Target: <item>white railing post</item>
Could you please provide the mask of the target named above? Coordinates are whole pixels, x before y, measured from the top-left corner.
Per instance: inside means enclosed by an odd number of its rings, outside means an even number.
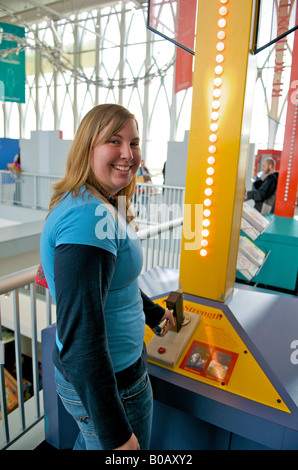
[[[38,206],[38,176],[36,175],[34,175],[33,180],[34,195],[33,196],[33,208],[35,208],[35,210]]]
[[[176,253],[175,249],[180,249],[180,244],[175,244],[174,237],[180,239],[181,235],[178,236],[177,231],[182,227],[183,217],[179,217],[179,218],[165,222],[161,224],[148,227],[139,231],[139,237],[141,241],[144,252],[144,263],[142,273],[158,265],[174,268],[178,268],[180,253]],[[167,233],[169,234],[166,238],[161,235]],[[177,263],[174,264],[175,254],[177,258]],[[149,262],[151,258],[151,265]]]
[[[15,289],[13,292],[13,300],[14,322],[14,331],[15,335],[14,339],[15,343],[15,348],[16,370],[17,383],[18,399],[18,404],[20,416],[21,429],[24,430],[25,428],[24,400],[23,387],[22,359],[21,344],[20,322],[19,301],[19,290]]]
[[[36,305],[36,287],[35,282],[30,283],[31,319],[31,326],[32,356],[32,362],[33,384],[33,392],[35,399],[35,410],[36,418],[40,417],[39,389],[39,375],[38,358],[37,335],[37,328]]]
[[[1,417],[0,424],[2,428],[0,448],[7,448],[27,432],[43,418],[40,411],[39,390],[38,344],[37,329],[36,292],[35,279],[37,266],[32,267],[0,278],[0,296],[6,294],[12,294],[13,326],[8,327],[14,331],[16,375],[18,402],[18,409],[10,413],[19,413],[19,429],[14,426],[11,430],[11,423],[16,421],[11,421],[8,410],[5,385],[5,359],[0,362],[0,393]],[[30,286],[31,335],[32,343],[32,362],[33,384],[33,395],[30,399],[34,400],[35,416],[30,415],[31,420],[27,420],[25,414],[25,405],[23,383],[22,356],[21,343],[22,311],[20,307],[20,300],[19,289],[28,285]],[[2,345],[2,326],[1,309],[0,312],[0,342]]]
[[[3,357],[0,364],[0,398],[1,414],[2,414],[1,418],[3,426],[4,438],[6,443],[8,443],[10,439],[10,438],[7,409],[6,394],[5,382],[4,365],[4,351],[3,353]],[[0,339],[2,345],[2,338],[1,317],[1,305],[0,308]]]

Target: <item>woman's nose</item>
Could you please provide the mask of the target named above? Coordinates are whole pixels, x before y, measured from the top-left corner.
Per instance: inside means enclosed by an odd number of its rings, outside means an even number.
[[[123,144],[121,150],[121,158],[128,160],[130,160],[134,157],[133,156],[132,150],[130,144]]]

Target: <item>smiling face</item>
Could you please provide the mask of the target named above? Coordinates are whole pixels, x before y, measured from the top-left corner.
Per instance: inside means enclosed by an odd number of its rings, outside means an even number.
[[[139,143],[139,135],[136,123],[133,119],[129,119],[120,131],[108,138],[106,142],[98,145],[93,149],[91,157],[91,167],[95,177],[103,189],[110,195],[114,195],[129,184],[136,173],[139,167],[141,159],[141,155]],[[107,130],[103,129],[98,136],[99,138]]]

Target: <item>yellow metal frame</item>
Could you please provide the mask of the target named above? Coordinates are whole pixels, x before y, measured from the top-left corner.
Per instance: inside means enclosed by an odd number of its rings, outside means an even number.
[[[194,302],[184,301],[184,310],[201,315],[200,322],[175,367],[163,367],[190,378],[217,388],[287,413],[292,412],[281,398],[265,373],[224,314],[223,304],[234,288],[247,163],[252,96],[255,81],[256,67],[255,61],[250,52],[250,45],[254,38],[256,12],[254,0],[198,0],[197,36],[196,40],[192,114],[189,143],[180,273],[180,287],[183,292],[198,298],[214,300],[217,308]],[[191,367],[190,359],[201,354],[209,358],[202,360],[198,368]],[[152,339],[153,332],[146,326],[145,340],[146,344]],[[155,301],[164,306],[165,297]],[[203,204],[209,198],[210,205]],[[223,68],[218,72],[218,65]],[[211,185],[207,178],[212,178]],[[209,233],[201,232],[207,229]],[[230,364],[227,358],[232,358]]]
[[[249,53],[254,14],[254,0],[216,0],[198,1],[196,46],[195,51],[195,64],[193,82],[193,100],[188,155],[186,182],[185,207],[180,270],[180,288],[186,293],[223,302],[233,290],[235,278],[238,247],[248,154],[248,139],[247,124],[250,114],[244,104],[247,93],[247,84],[254,84],[254,80],[247,80],[248,72],[256,73],[256,67]],[[202,218],[195,216],[197,206],[201,207],[205,199],[207,169],[214,168],[212,191],[208,231],[210,235],[203,240],[209,245],[201,247]],[[200,244],[189,244],[189,234],[192,230],[200,240]],[[223,79],[220,88],[213,83],[216,77]],[[220,64],[224,73],[217,75],[214,68]],[[219,119],[214,121],[211,117],[212,111],[218,111]],[[219,89],[221,94],[219,98],[214,98],[213,93],[215,89]],[[211,123],[218,123],[218,130],[210,131]],[[206,160],[213,155],[216,163],[210,165]],[[223,31],[226,35],[222,40],[218,38],[218,31]],[[226,20],[226,26],[220,27],[218,23],[220,19]],[[220,102],[220,109],[213,109],[214,101]],[[227,14],[219,14],[222,7],[227,7]],[[216,49],[219,42],[223,44],[223,51]],[[209,153],[212,144],[216,149],[215,153]],[[216,142],[210,142],[211,133],[216,138]],[[217,62],[219,54],[222,54],[223,62]],[[204,251],[205,256],[200,255],[203,247]]]

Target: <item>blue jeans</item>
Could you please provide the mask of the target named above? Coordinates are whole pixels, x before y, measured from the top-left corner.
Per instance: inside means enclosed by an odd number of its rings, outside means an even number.
[[[153,398],[150,380],[147,371],[139,380],[129,387],[119,391],[119,395],[122,401],[127,417],[138,440],[142,450],[148,450],[150,445],[153,405]],[[79,428],[79,433],[73,448],[75,450],[101,450],[102,448],[94,429],[92,421],[88,416],[78,395],[70,383],[66,381],[60,372],[55,367],[55,376],[57,392],[60,397],[65,408],[72,416],[76,422]]]

